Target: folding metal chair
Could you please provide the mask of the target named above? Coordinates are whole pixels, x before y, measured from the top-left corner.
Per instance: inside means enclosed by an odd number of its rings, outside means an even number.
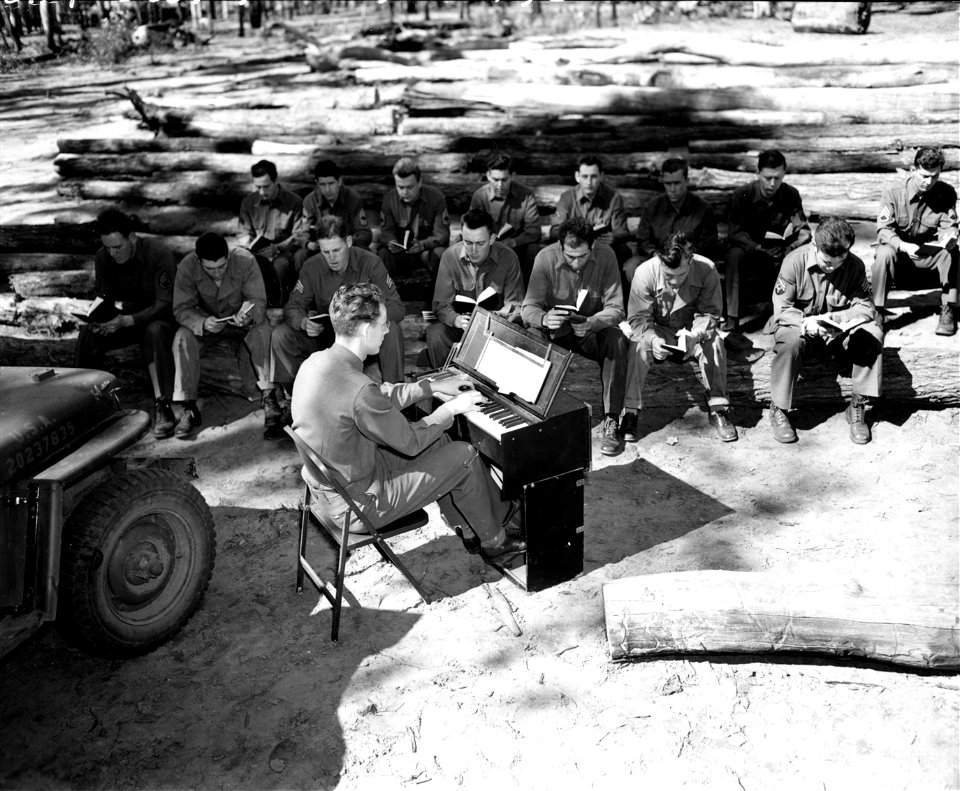
[[[348,556],[353,550],[372,544],[384,559],[396,567],[413,586],[427,605],[432,600],[417,580],[387,544],[385,540],[423,526],[429,521],[424,509],[419,509],[377,529],[362,512],[329,466],[289,425],[284,429],[293,439],[303,464],[315,480],[336,490],[349,507],[340,524],[318,518],[310,508],[312,497],[309,486],[305,485],[300,519],[297,576],[297,592],[302,594],[305,575],[319,592],[327,598],[333,608],[331,639],[337,642],[345,581],[345,569]],[[307,536],[311,519],[320,525],[337,546],[339,551],[337,571],[333,590],[328,582],[322,580],[307,560]],[[365,533],[350,533],[351,511],[366,529]]]

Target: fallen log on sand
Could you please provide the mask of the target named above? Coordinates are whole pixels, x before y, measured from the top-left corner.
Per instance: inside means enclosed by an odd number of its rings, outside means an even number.
[[[823,574],[802,575],[777,572],[741,572],[704,570],[644,575],[606,583],[602,586],[605,626],[612,660],[636,659],[665,654],[743,653],[752,654],[795,652],[868,659],[912,667],[951,670],[960,669],[960,639],[956,586],[895,578],[871,579],[836,579]]]

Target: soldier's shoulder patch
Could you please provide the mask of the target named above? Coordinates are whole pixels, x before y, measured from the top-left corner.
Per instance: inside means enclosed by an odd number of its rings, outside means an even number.
[[[358,215],[357,220],[358,224],[362,227],[368,227],[369,223],[365,210],[361,209]]]
[[[298,293],[304,293],[304,287],[302,282],[299,278],[293,290]]]
[[[172,282],[170,277],[168,273],[165,271],[161,273],[159,279],[159,283],[162,288],[172,288]]]
[[[388,288],[395,289],[396,287],[394,282],[389,274],[387,274],[385,281],[386,284]]]
[[[775,285],[774,292],[779,295],[785,294],[787,287],[786,282],[782,278],[778,277]]]
[[[381,210],[380,215],[380,221],[381,227],[385,225],[386,221],[386,216],[385,212]]]
[[[442,225],[449,226],[451,222],[449,212],[445,209],[442,214],[441,219]]]
[[[887,204],[883,204],[880,209],[878,217],[878,223],[885,223],[891,221],[893,217],[892,207]]]
[[[870,278],[864,278],[863,284],[862,284],[865,292],[872,297],[873,293],[872,283]]]

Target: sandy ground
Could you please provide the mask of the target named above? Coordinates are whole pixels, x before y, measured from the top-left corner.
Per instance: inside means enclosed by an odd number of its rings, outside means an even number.
[[[310,590],[298,597],[294,588],[299,463],[291,446],[261,440],[262,414],[245,400],[207,394],[203,429],[193,441],[146,439],[131,452],[137,456],[192,456],[198,463],[197,485],[213,510],[218,536],[217,566],[204,604],[180,635],[149,656],[127,662],[95,660],[69,647],[50,629],[0,663],[0,788],[251,788],[386,789],[403,788],[599,789],[623,781],[689,789],[950,789],[960,787],[960,686],[956,675],[929,674],[855,662],[757,656],[659,659],[629,664],[610,663],[604,631],[601,586],[606,581],[648,573],[705,569],[790,572],[830,581],[875,576],[958,584],[958,411],[881,407],[874,411],[874,443],[861,448],[849,442],[842,407],[802,410],[796,421],[802,441],[789,447],[775,443],[761,409],[737,409],[741,438],[736,444],[720,444],[698,408],[644,414],[640,441],[615,458],[601,457],[596,436],[585,499],[585,562],[582,576],[543,592],[527,595],[463,550],[432,509],[430,525],[396,542],[406,561],[437,601],[426,607],[398,573],[365,549],[351,559],[348,586],[359,605],[344,610],[340,643],[329,642],[330,612]],[[516,638],[503,628],[482,584],[499,588],[511,603],[522,634]],[[32,139],[21,155],[40,171],[53,133]],[[23,171],[5,128],[2,174],[9,180]],[[332,550],[317,540],[319,569],[332,564]]]

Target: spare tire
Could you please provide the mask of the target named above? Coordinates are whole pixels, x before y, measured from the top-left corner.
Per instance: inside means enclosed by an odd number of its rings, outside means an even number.
[[[183,627],[200,604],[214,568],[216,542],[212,516],[204,497],[185,479],[168,471],[145,469],[125,472],[97,486],[77,505],[65,525],[62,537],[57,627],[69,641],[86,652],[108,657],[128,657],[146,653],[162,644]]]

